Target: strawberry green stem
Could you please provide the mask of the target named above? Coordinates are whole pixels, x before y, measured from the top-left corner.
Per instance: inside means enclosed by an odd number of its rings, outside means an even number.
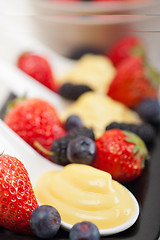
[[[47,155],[52,156],[54,155],[54,153],[46,149],[37,141],[36,141],[33,143],[35,147],[43,153]]]
[[[4,153],[4,149],[0,154],[1,157]]]
[[[6,115],[9,111],[10,113],[10,111],[16,104],[20,103],[28,97],[25,96],[27,96],[26,92],[24,95],[20,97],[16,97],[12,100],[8,102],[6,110]]]

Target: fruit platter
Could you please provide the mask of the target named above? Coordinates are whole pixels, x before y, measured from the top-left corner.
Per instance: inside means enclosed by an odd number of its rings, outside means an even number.
[[[100,55],[86,50],[82,52],[76,60],[66,59],[54,53],[39,43],[26,46],[17,51],[12,62],[0,60],[2,69],[0,82],[8,89],[8,94],[3,103],[0,110],[0,147],[1,151],[0,160],[0,239],[23,240],[46,239],[80,240],[117,239],[153,240],[159,238],[160,218],[159,206],[160,198],[159,190],[160,148],[160,134],[159,130],[160,120],[159,90],[160,74],[147,57],[144,43],[137,36],[127,36],[117,40],[108,51]]]

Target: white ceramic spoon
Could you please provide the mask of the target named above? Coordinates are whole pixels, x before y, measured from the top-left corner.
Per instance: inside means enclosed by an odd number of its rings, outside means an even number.
[[[43,174],[49,171],[56,170],[61,170],[63,167],[53,163],[49,161],[43,157],[39,154],[24,141],[14,132],[1,120],[0,121],[0,149],[1,153],[4,149],[4,153],[16,157],[23,163],[27,170],[33,187],[42,174]],[[134,224],[138,217],[139,213],[139,206],[137,201],[133,195],[129,190],[127,190],[131,196],[135,206],[135,210],[131,218],[125,223],[116,227],[107,229],[100,229],[100,232],[101,236],[104,236],[113,234],[118,233],[127,229]],[[61,226],[67,230],[71,230],[72,225],[62,222]]]
[[[17,68],[16,65],[17,60],[22,53],[27,52],[35,52],[40,55],[45,57],[49,62],[53,71],[54,76],[57,78],[61,76],[66,72],[74,65],[75,61],[66,58],[54,52],[44,45],[39,41],[31,37],[21,34],[14,34],[17,28],[12,22],[6,20],[6,21],[0,23],[0,29],[2,29],[2,32],[0,40],[0,83],[8,88],[8,92],[12,92],[19,97],[23,96],[24,94],[28,97],[38,97],[47,101],[55,107],[58,112],[63,111],[71,102],[65,100],[60,96],[38,82],[34,80],[34,79]]]
[[[40,98],[50,103],[59,113],[65,109],[70,105],[70,102],[65,100],[59,95],[57,94],[45,87],[41,84],[33,79],[29,76],[21,71],[16,67],[12,64],[0,58],[0,69],[1,67],[0,76],[0,84],[2,84],[6,86],[7,89],[8,87],[8,92],[14,93],[17,97],[21,97],[25,95],[29,98],[33,98],[35,97]]]

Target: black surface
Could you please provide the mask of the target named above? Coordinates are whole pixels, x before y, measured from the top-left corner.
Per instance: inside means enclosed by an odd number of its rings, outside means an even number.
[[[140,215],[137,221],[132,227],[125,231],[121,233],[114,235],[106,237],[102,237],[101,239],[112,240],[118,240],[116,239],[125,240],[157,240],[160,234],[160,130],[157,130],[157,135],[156,139],[155,144],[151,153],[150,154],[150,159],[146,163],[146,165],[142,175],[138,179],[127,186],[126,187],[134,194],[138,201],[140,206]],[[17,234],[7,230],[3,228],[0,228],[0,240],[34,240],[39,239],[33,236],[26,236]],[[68,232],[64,231],[65,230],[60,230],[58,234],[54,239],[57,240],[61,239],[62,240],[68,240]]]

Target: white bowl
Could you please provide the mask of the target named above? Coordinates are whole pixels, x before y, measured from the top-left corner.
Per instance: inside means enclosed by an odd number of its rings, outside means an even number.
[[[146,0],[120,1],[116,2],[112,1],[108,2],[72,2],[64,3],[58,1],[54,2],[51,0],[31,0],[32,9],[35,13],[35,17],[33,19],[33,24],[36,30],[36,36],[45,44],[58,53],[64,56],[70,57],[71,53],[81,47],[87,47],[94,48],[101,53],[105,52],[118,38],[127,34],[141,35],[141,33],[148,33],[154,31],[159,31],[159,23],[160,19],[159,15],[160,7],[160,0]],[[148,34],[144,34],[141,37],[147,41],[147,50],[148,48]],[[160,39],[156,40],[158,44]]]
[[[104,2],[105,1],[99,2],[93,1],[83,2],[85,1],[73,2],[69,0],[68,1],[68,2],[49,0],[32,0],[32,4],[34,5],[39,12],[47,15],[60,14],[113,14],[127,14],[144,13],[149,10],[151,14],[153,10],[154,12],[156,8],[158,3],[158,0],[133,0],[127,1],[123,0],[117,1],[112,0]]]
[[[140,37],[145,42],[147,51],[148,51],[150,56],[157,53],[157,47],[160,41],[160,35],[159,28],[160,16],[131,15],[109,15],[105,16],[101,15],[77,16],[67,16],[69,15],[61,16],[45,16],[37,15],[37,16],[33,24],[35,24],[35,29],[37,29],[37,37],[45,44],[58,53],[69,58],[73,52],[80,48],[87,47],[92,48],[98,50],[101,54],[108,50],[114,42],[121,37],[125,35],[136,35]],[[159,10],[160,8],[160,1],[159,3]]]

